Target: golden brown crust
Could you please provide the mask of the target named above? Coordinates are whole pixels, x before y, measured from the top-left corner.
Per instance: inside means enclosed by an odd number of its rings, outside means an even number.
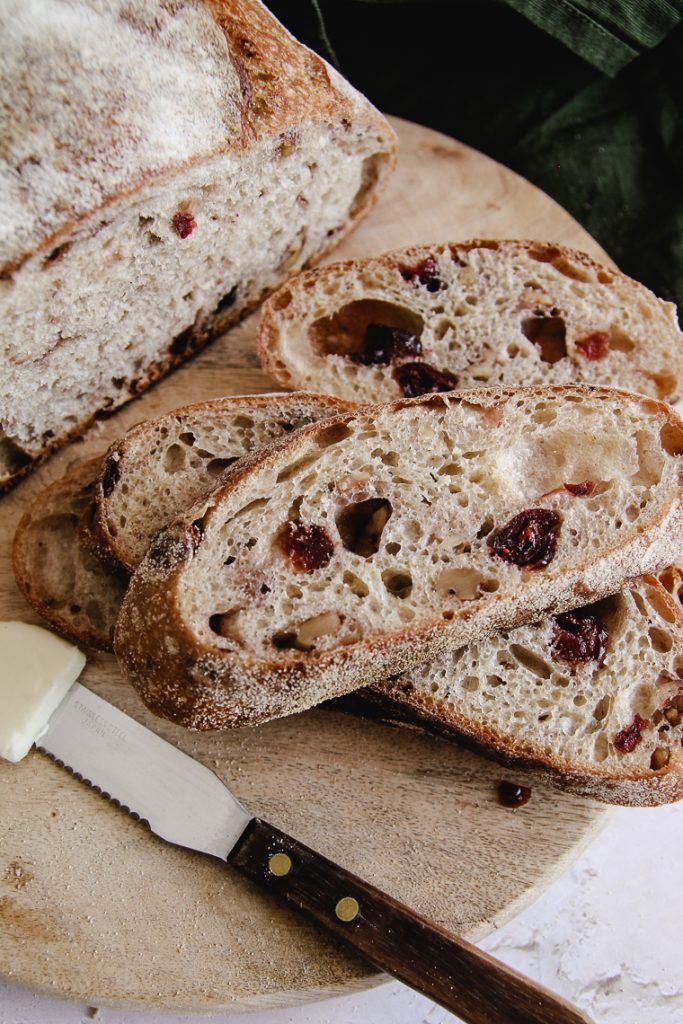
[[[239,88],[230,96],[230,110],[224,111],[223,136],[210,149],[198,149],[194,155],[179,161],[137,164],[127,158],[118,168],[115,142],[110,148],[108,164],[117,187],[103,194],[96,178],[96,159],[107,158],[100,141],[110,136],[115,140],[116,95],[111,96],[112,107],[99,110],[101,137],[95,132],[86,137],[62,138],[63,162],[71,158],[86,174],[93,174],[92,189],[82,188],[83,195],[100,195],[100,202],[83,206],[81,196],[62,194],[37,219],[38,226],[31,237],[13,245],[8,236],[0,277],[12,276],[28,256],[58,244],[81,223],[119,200],[135,195],[144,185],[165,179],[224,152],[245,150],[264,137],[295,128],[303,122],[333,120],[375,127],[387,143],[387,174],[395,163],[395,135],[381,114],[318,56],[296,40],[258,0],[200,0],[222,33],[226,44],[224,58],[235,73]],[[15,122],[13,132],[35,133],[30,107],[18,103],[14,118],[29,117],[25,128]],[[135,22],[133,9],[120,18],[120,28],[113,14],[112,31],[124,31],[126,21]],[[72,104],[79,104],[92,115],[91,96],[71,95]],[[217,42],[207,35],[198,42],[206,47],[212,61],[216,59],[211,50]],[[40,36],[36,30],[36,59],[40,53]],[[376,199],[368,197],[368,207],[358,214],[361,218]],[[222,83],[226,93],[233,89],[228,80]],[[156,44],[163,49],[166,45],[160,36]],[[118,144],[123,148],[129,141],[123,137]],[[138,86],[144,88],[143,68]],[[54,55],[48,51],[45,65]]]
[[[538,781],[563,791],[615,805],[648,807],[675,802],[683,798],[683,766],[680,759],[657,772],[611,775],[590,772],[569,763],[550,758],[537,751],[511,747],[508,738],[489,730],[449,709],[432,707],[427,698],[408,700],[384,684],[356,692],[348,699],[346,710],[378,718],[385,723],[429,732],[444,739],[456,741],[484,756],[490,757],[511,769],[522,769],[533,772]]]
[[[479,604],[473,622],[471,609],[464,607],[449,621],[435,620],[296,659],[266,661],[246,654],[240,655],[203,643],[184,621],[179,605],[184,567],[191,562],[198,539],[196,521],[200,521],[202,535],[209,531],[223,503],[250,501],[249,487],[252,476],[291,459],[293,454],[314,444],[321,432],[349,422],[358,413],[339,416],[301,430],[290,440],[278,442],[240,461],[206,504],[194,509],[159,535],[131,582],[117,627],[115,648],[120,664],[147,705],[156,713],[195,729],[228,728],[294,712],[326,699],[381,680],[478,637],[616,592],[630,576],[664,567],[674,559],[683,527],[683,500],[680,489],[669,495],[664,509],[645,531],[632,537],[620,548],[602,552],[595,562],[562,572],[543,574],[521,593],[500,595]],[[524,389],[527,394],[622,397],[661,417],[679,432],[681,424],[670,408],[654,400],[606,389],[576,386]],[[417,410],[442,409],[445,402],[468,401],[471,391],[397,401],[382,408],[388,411],[409,408]],[[518,389],[501,388],[480,390],[476,401],[495,404],[519,393]]]
[[[194,70],[216,129],[208,142],[175,160],[164,159],[153,151],[141,155],[134,147],[135,132],[126,132],[119,105],[122,93],[130,97],[151,88],[141,65],[137,84],[124,81],[107,97],[95,82],[74,80],[68,109],[61,104],[61,84],[54,102],[56,117],[36,132],[31,98],[49,92],[49,84],[62,81],[56,70],[43,82],[44,69],[17,81],[17,96],[13,111],[12,136],[35,136],[38,150],[46,132],[59,132],[59,160],[52,161],[53,146],[47,144],[45,154],[12,167],[10,154],[7,173],[13,183],[29,165],[40,166],[45,189],[35,190],[34,224],[27,226],[26,210],[13,211],[4,244],[0,248],[0,278],[13,276],[31,256],[68,242],[75,231],[88,232],[89,221],[96,225],[105,210],[138,194],[145,185],[164,182],[223,153],[248,151],[266,137],[285,135],[305,123],[333,123],[350,132],[360,128],[377,135],[377,154],[369,169],[370,177],[343,227],[307,262],[311,265],[342,240],[373,207],[396,161],[396,136],[384,118],[320,58],[296,41],[257,0],[198,0],[196,12],[210,12],[192,22],[210,70]],[[169,343],[169,352],[134,379],[124,380],[114,402],[95,416],[89,413],[81,421],[33,452],[21,452],[16,465],[0,479],[0,495],[15,485],[51,453],[82,433],[98,415],[105,415],[142,392],[256,307],[272,289],[266,289],[234,309],[213,311]],[[165,33],[154,22],[154,11],[138,0],[119,13],[112,7],[112,30],[119,43],[132,28],[167,57],[174,55]],[[34,39],[29,40],[35,69],[61,68],[60,62],[72,59],[72,39],[66,51],[37,25]],[[178,117],[167,132],[184,140],[183,124],[188,112],[168,99],[168,109]],[[163,9],[158,20],[172,20],[173,12]],[[191,3],[180,12],[184,16],[192,9]],[[181,350],[176,350],[179,338],[185,340]],[[73,114],[83,109],[82,119]]]

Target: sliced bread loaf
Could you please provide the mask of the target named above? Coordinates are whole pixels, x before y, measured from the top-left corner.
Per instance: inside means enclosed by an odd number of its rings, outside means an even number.
[[[81,545],[78,529],[80,518],[92,502],[94,483],[102,462],[99,456],[79,465],[42,492],[23,517],[16,531],[13,548],[13,567],[17,584],[29,603],[53,626],[61,633],[77,642],[103,650],[111,650],[114,627],[127,582],[123,577],[110,571]]]
[[[628,578],[663,568],[675,558],[683,540],[681,473],[683,424],[667,406],[653,400],[607,389],[570,386],[522,389],[491,389],[429,396],[330,418],[243,460],[210,496],[159,534],[132,578],[116,628],[115,649],[122,667],[152,711],[193,728],[216,728],[253,723],[297,711],[329,698],[381,680],[494,631],[514,626],[617,592]]]
[[[657,579],[649,576],[635,581],[618,594],[576,611],[486,637],[361,693],[380,707],[382,717],[421,722],[438,733],[468,740],[509,765],[537,769],[545,780],[586,796],[612,803],[647,806],[681,799],[683,791],[683,612]]]
[[[287,284],[264,305],[259,331],[259,353],[264,368],[284,386],[319,390],[360,401],[375,401],[488,384],[519,385],[579,382],[612,386],[673,401],[683,394],[683,345],[674,305],[660,300],[640,284],[578,252],[548,243],[516,241],[474,241],[407,248],[375,258],[344,261],[302,274]]]
[[[3,155],[0,177],[4,227],[0,241],[0,312],[7,342],[0,350],[0,490],[16,480],[51,450],[82,430],[97,413],[127,401],[242,316],[285,279],[335,245],[371,208],[394,163],[395,135],[383,117],[320,58],[294,40],[258,0],[195,0],[170,4],[160,0],[13,0],[0,6],[3,45],[0,66]]]
[[[184,407],[134,427],[110,448],[100,467],[93,495],[93,503],[82,525],[82,541],[105,562],[132,572],[142,559],[153,538],[161,529],[219,483],[227,468],[245,454],[312,422],[352,408],[350,403],[324,396],[298,393],[232,396]]]

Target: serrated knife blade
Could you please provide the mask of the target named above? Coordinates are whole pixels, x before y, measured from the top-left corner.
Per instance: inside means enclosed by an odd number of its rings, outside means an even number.
[[[171,843],[211,855],[225,860],[252,817],[239,803],[214,773],[81,684],[74,683],[35,745],[147,825],[159,837]]]
[[[36,741],[36,746],[73,774],[121,806],[165,841],[221,859],[322,925],[377,966],[443,1006],[471,1024],[591,1024],[585,1015],[556,995],[435,924],[268,823],[252,817],[214,773],[76,681],[51,716],[48,725]]]

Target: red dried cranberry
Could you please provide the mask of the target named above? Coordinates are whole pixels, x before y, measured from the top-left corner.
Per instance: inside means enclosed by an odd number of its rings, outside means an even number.
[[[503,779],[498,785],[498,798],[500,803],[504,806],[515,808],[522,806],[528,802],[531,796],[531,789]]]
[[[564,489],[574,496],[577,497],[589,496],[593,492],[595,485],[593,481],[588,480],[578,484],[564,483]]]
[[[642,719],[640,715],[636,714],[634,720],[631,725],[617,732],[614,738],[614,744],[618,751],[622,753],[629,753],[633,751],[641,741],[642,737],[641,732],[649,725],[649,721]]]
[[[386,365],[398,359],[422,354],[422,347],[420,339],[408,331],[382,324],[369,323],[365,331],[363,351],[349,355],[352,361],[365,365]]]
[[[400,271],[401,275],[405,281],[414,283],[417,282],[431,292],[439,291],[443,286],[443,282],[439,276],[439,270],[437,261],[433,258],[429,257],[410,268],[401,267]]]
[[[298,521],[288,521],[281,529],[278,538],[280,546],[289,559],[294,569],[299,572],[311,573],[327,565],[332,557],[334,550],[334,544],[327,530],[322,526],[315,524],[306,525]]]
[[[492,551],[500,558],[513,564],[530,569],[539,569],[548,565],[555,555],[560,516],[556,511],[540,508],[526,509],[516,515],[496,534],[491,543]]]
[[[120,460],[114,456],[110,456],[105,462],[102,477],[102,487],[104,496],[109,497],[112,493],[120,477]]]
[[[193,521],[188,530],[188,536],[193,550],[197,549],[203,538],[204,534],[204,526],[202,520],[198,518],[198,520]]]
[[[181,239],[185,239],[193,232],[197,225],[194,216],[188,211],[179,211],[174,214],[172,221],[174,229]]]
[[[604,359],[608,356],[610,350],[609,335],[607,332],[597,331],[581,337],[576,340],[576,346],[580,353],[587,359],[593,361]]]
[[[394,371],[394,376],[406,397],[410,398],[425,394],[451,391],[457,387],[457,379],[448,371],[439,371],[427,363],[419,362],[410,362],[398,366]]]
[[[551,653],[553,660],[576,664],[593,661],[599,665],[603,663],[609,634],[604,624],[586,608],[555,616]]]

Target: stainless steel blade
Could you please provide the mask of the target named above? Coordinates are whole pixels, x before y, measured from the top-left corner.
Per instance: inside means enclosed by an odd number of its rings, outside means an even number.
[[[39,737],[36,746],[147,824],[154,833],[172,843],[225,859],[252,818],[214,773],[79,683],[75,683],[51,718],[46,732]]]

